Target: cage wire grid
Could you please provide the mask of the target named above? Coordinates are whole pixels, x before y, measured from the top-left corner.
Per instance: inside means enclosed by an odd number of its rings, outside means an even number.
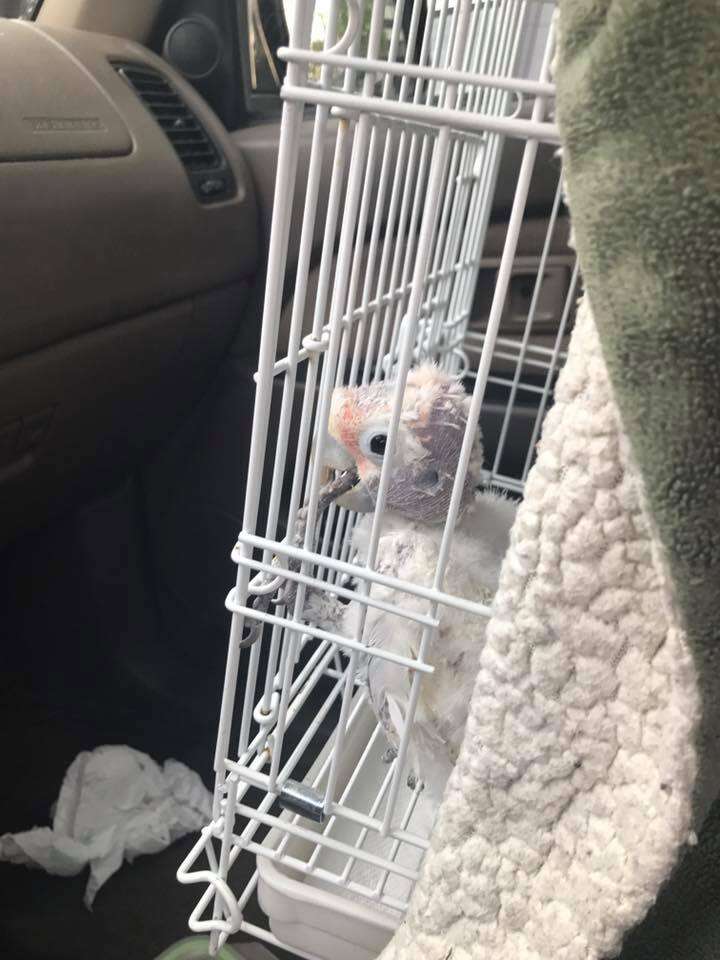
[[[294,0],[289,45],[278,52],[288,66],[281,92],[283,108],[243,526],[232,554],[238,577],[227,598],[231,627],[216,750],[213,816],[178,871],[179,881],[205,887],[188,923],[193,931],[209,933],[212,954],[238,930],[283,947],[273,933],[244,919],[243,912],[257,888],[258,871],[244,890],[233,891],[229,873],[241,852],[272,860],[329,891],[352,893],[365,910],[374,906],[389,932],[407,907],[429,835],[412,827],[421,787],[406,785],[408,735],[422,683],[434,679],[426,651],[446,606],[488,618],[489,606],[444,592],[443,581],[476,429],[491,386],[499,427],[496,448],[484,471],[485,483],[521,495],[560,364],[577,292],[578,268],[572,257],[561,260],[569,275],[562,308],[549,341],[533,332],[546,275],[557,259],[552,250],[563,199],[558,182],[541,251],[523,268],[533,273],[533,289],[522,328],[501,333],[538,146],[559,141],[551,114],[552,5],[545,0],[330,0],[323,49],[310,43],[315,0]],[[427,584],[404,582],[374,569],[407,372],[427,358],[473,387],[470,411],[434,578]],[[351,551],[355,513],[332,504],[323,516],[318,504],[331,395],[336,386],[366,384],[387,378],[394,384],[391,420],[366,559],[361,565]],[[406,732],[371,795],[355,798],[371,758],[382,750],[383,731],[372,721],[356,674],[363,655],[378,656],[406,668],[412,677]],[[286,350],[277,355],[302,124],[308,107],[315,109]],[[483,257],[505,139],[522,141],[522,157],[500,257]],[[364,617],[372,606],[414,622],[421,636],[417,658],[363,646]],[[350,637],[303,620],[306,591],[319,587],[362,606],[355,634]],[[526,420],[527,451],[514,475],[502,466],[519,410]],[[478,324],[472,313],[478,277],[488,267],[495,280],[487,318]],[[310,332],[304,328],[315,234],[322,227],[322,244]],[[252,603],[289,580],[298,585],[292,608]],[[374,597],[374,584],[424,602],[425,613]],[[323,178],[324,142],[335,134],[330,180]],[[296,537],[300,507],[308,514],[300,544]],[[359,759],[346,769],[349,744]],[[291,842],[300,840],[307,855],[299,856]]]

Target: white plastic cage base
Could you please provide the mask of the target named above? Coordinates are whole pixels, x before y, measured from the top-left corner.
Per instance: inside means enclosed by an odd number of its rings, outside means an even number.
[[[432,640],[447,609],[485,619],[491,614],[487,603],[446,592],[444,579],[478,420],[495,447],[485,463],[484,483],[521,495],[572,323],[579,274],[574,258],[555,242],[563,216],[559,182],[544,239],[532,256],[517,253],[539,143],[556,143],[549,66],[552,51],[551,2],[540,0],[371,0],[330,0],[318,50],[315,0],[294,0],[283,95],[284,102],[243,528],[232,554],[239,572],[226,604],[232,619],[215,761],[214,816],[177,873],[180,881],[205,887],[190,920],[191,930],[210,933],[211,953],[240,930],[302,956],[370,960],[388,940],[407,907],[436,813],[419,784],[408,787],[408,736],[422,683],[433,683]],[[464,380],[473,396],[436,568],[427,582],[402,581],[374,569],[407,371],[427,358]],[[331,394],[336,387],[385,380],[393,381],[393,407],[366,559],[360,564],[351,547],[356,515],[333,504],[322,517],[318,509]],[[410,694],[406,730],[392,759],[357,678],[362,655],[384,658],[407,669]],[[522,142],[522,159],[499,257],[484,254],[504,143],[508,137]],[[367,611],[380,606],[417,630],[417,655],[404,656],[364,644],[363,625]],[[305,593],[317,588],[359,605],[358,626],[351,637],[303,619]],[[292,223],[299,139],[306,106],[315,106],[312,144],[301,223]],[[277,356],[291,226],[299,236],[287,349]],[[298,587],[293,606],[254,607],[255,598],[291,579]],[[257,870],[246,889],[233,889],[233,866],[239,857],[257,857]],[[338,117],[332,177],[322,180],[322,160],[331,117]],[[314,303],[306,303],[312,254],[318,230],[323,239]],[[269,919],[269,929],[248,922],[242,914],[256,893]],[[529,300],[519,308],[512,295],[517,276],[529,285]],[[308,513],[301,544],[293,538],[301,505]],[[390,602],[377,599],[377,587],[391,588]]]

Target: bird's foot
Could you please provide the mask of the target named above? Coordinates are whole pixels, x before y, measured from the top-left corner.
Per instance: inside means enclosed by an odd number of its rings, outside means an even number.
[[[407,778],[407,785],[410,790],[414,791],[417,789],[419,793],[424,789],[424,782],[414,773],[410,773]]]
[[[306,596],[303,618],[307,621],[314,624],[323,629],[332,631],[341,624],[345,610],[345,604],[333,593],[317,590],[310,590]]]
[[[381,758],[382,763],[389,764],[395,760],[397,756],[397,750],[389,745],[384,752]]]

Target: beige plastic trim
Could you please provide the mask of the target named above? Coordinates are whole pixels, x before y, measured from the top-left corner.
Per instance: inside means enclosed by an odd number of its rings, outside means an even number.
[[[156,17],[162,5],[162,0],[44,0],[37,18],[37,23],[44,27],[72,28],[108,34],[143,43],[147,42]]]
[[[249,176],[239,152],[205,101],[162,60],[141,46],[119,38],[73,30],[48,29],[7,20],[2,27],[9,42],[35,32],[39,50],[46,48],[48,39],[68,52],[53,68],[52,81],[62,89],[78,81],[81,88],[59,108],[60,115],[71,116],[99,86],[129,133],[132,149],[127,155],[61,159],[38,159],[0,163],[0,207],[3,225],[0,234],[0,261],[3,265],[2,322],[0,329],[0,362],[149,309],[253,275],[257,266],[257,213]],[[239,191],[233,199],[205,206],[197,201],[185,170],[164,133],[128,83],[112,67],[113,59],[150,65],[168,78],[221,147],[234,173]],[[28,72],[43,75],[45,60],[36,55],[15,67],[5,85],[22,89]]]
[[[0,140],[0,162],[10,161],[121,156],[129,154],[133,145],[128,129],[101,86],[65,49],[50,36],[27,22],[14,21],[0,32],[0,87],[3,91],[3,134]]]

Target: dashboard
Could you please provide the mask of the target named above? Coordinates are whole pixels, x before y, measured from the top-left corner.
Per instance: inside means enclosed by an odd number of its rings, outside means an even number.
[[[5,535],[32,519],[63,508],[126,468],[155,442],[192,403],[242,325],[243,311],[258,262],[258,214],[248,170],[221,122],[200,96],[169,64],[140,45],[119,37],[4,19],[0,36],[0,86],[3,90],[3,135],[0,141],[0,208],[3,212],[0,251],[3,273],[0,347],[0,525]]]

